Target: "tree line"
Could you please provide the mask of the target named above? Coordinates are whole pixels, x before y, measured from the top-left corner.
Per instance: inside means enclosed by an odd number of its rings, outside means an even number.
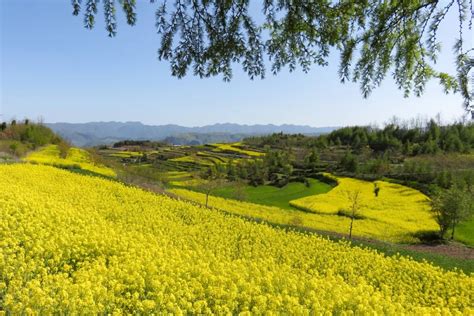
[[[423,154],[450,153],[469,153],[474,147],[474,123],[463,123],[459,122],[446,125],[442,125],[431,118],[425,126],[409,126],[405,124],[391,123],[382,128],[366,126],[343,127],[328,134],[317,136],[306,136],[301,134],[289,135],[278,133],[266,136],[245,138],[244,142],[252,146],[260,147],[269,146],[273,148],[280,148],[299,147],[323,149],[335,146],[344,146],[354,150],[361,150],[366,148],[376,153],[383,153],[388,151],[392,153],[401,153],[408,156],[414,156]]]

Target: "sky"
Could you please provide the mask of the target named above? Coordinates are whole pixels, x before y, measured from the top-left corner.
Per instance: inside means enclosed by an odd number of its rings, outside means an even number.
[[[416,117],[433,117],[439,113],[444,120],[458,119],[464,112],[460,95],[445,95],[437,82],[428,83],[424,96],[404,98],[391,79],[387,79],[367,100],[362,97],[357,83],[340,84],[337,74],[338,56],[332,56],[327,67],[314,66],[308,74],[298,71],[291,73],[285,69],[276,76],[270,74],[264,79],[251,80],[237,67],[231,82],[224,82],[220,77],[203,79],[190,75],[182,79],[171,77],[169,63],[157,59],[159,39],[154,26],[154,12],[157,7],[144,0],[138,0],[138,22],[132,27],[126,25],[122,11],[118,12],[118,35],[109,39],[104,28],[102,10],[94,30],[84,30],[81,16],[74,18],[70,0],[0,0],[1,47],[0,108],[1,119],[41,118],[46,122],[139,121],[150,125],[175,124],[187,126],[200,126],[217,123],[262,124],[297,124],[315,126],[335,126],[360,125],[386,122],[394,116],[404,119]],[[451,12],[440,31],[439,36],[444,45],[437,68],[453,73],[454,61],[451,53],[452,39],[457,23],[455,12]]]

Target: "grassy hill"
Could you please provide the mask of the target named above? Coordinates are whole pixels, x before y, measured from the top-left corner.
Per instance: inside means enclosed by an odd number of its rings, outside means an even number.
[[[455,234],[455,239],[465,243],[466,244],[472,247],[474,247],[474,218],[460,224],[457,228]]]
[[[212,192],[213,195],[233,199],[241,198],[252,203],[274,206],[285,209],[295,209],[290,205],[290,201],[304,197],[325,193],[332,189],[332,186],[316,179],[309,179],[307,183],[293,182],[286,185],[281,188],[269,185],[256,186],[245,185],[239,190],[242,192],[237,192],[234,186],[225,186],[221,188],[218,188]]]

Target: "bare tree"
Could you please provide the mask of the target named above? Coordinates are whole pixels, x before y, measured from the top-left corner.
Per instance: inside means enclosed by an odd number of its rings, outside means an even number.
[[[205,193],[206,196],[205,203],[206,208],[209,207],[209,195],[213,192],[218,188],[223,187],[226,183],[224,179],[218,178],[216,179],[211,179],[206,181],[202,183],[198,186],[198,189]]]
[[[351,220],[349,234],[349,239],[353,238],[352,237],[352,233],[354,220],[358,214],[360,210],[360,197],[361,193],[359,189],[355,191],[349,191],[347,192],[347,196],[350,202],[350,216]]]

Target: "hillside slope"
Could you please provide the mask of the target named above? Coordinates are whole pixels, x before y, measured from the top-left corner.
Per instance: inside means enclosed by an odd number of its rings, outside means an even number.
[[[0,215],[0,306],[9,314],[49,314],[54,312],[90,314],[105,313],[212,313],[223,314],[249,311],[255,313],[270,311],[286,314],[307,314],[338,313],[353,311],[359,314],[416,314],[460,313],[470,314],[474,312],[474,277],[457,272],[447,272],[426,263],[420,263],[401,257],[385,257],[371,250],[350,247],[343,243],[335,243],[316,236],[284,231],[205,209],[191,204],[156,195],[104,179],[75,174],[50,166],[25,165],[0,165],[0,204],[2,208]]]
[[[352,203],[351,198],[355,193],[359,194],[357,201],[357,216],[363,219],[371,219],[387,226],[381,235],[387,235],[387,230],[391,227],[401,227],[409,234],[415,235],[419,232],[436,232],[438,227],[429,205],[429,198],[421,192],[409,187],[384,181],[378,181],[372,182],[349,178],[326,175],[335,179],[339,183],[332,190],[326,193],[318,195],[313,195],[290,201],[291,205],[302,210],[315,213],[331,215],[342,215],[350,218]],[[376,197],[374,193],[374,184],[380,191]]]

